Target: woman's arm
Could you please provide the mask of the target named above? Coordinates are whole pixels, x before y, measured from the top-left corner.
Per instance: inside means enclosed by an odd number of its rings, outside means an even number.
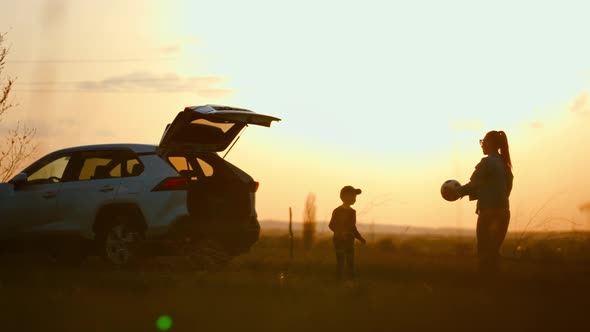
[[[458,188],[457,191],[461,197],[468,195],[470,200],[474,200],[478,199],[478,192],[479,188],[484,181],[486,175],[487,167],[487,159],[485,156],[476,166],[474,171],[468,183]]]
[[[512,190],[513,185],[513,181],[514,177],[512,172],[510,168],[508,166],[507,173],[507,192],[508,196],[509,196]]]

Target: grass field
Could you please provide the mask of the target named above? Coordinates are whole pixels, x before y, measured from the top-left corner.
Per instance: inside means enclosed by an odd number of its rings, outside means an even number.
[[[553,235],[508,239],[504,247],[503,273],[493,285],[482,285],[475,270],[474,239],[437,236],[407,236],[383,237],[366,246],[357,245],[357,282],[335,282],[334,277],[335,262],[329,239],[320,239],[312,251],[304,252],[296,244],[295,259],[290,262],[287,237],[263,237],[248,254],[239,257],[217,272],[191,271],[182,257],[163,257],[146,260],[140,267],[115,271],[96,257],[91,258],[80,268],[59,268],[48,266],[35,257],[5,256],[0,258],[0,315],[3,331],[159,331],[156,320],[165,314],[171,318],[170,331],[441,331],[467,330],[472,331],[590,331],[590,243],[584,234]]]

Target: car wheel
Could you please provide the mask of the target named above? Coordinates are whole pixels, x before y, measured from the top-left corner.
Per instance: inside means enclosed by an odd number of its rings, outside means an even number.
[[[129,223],[125,217],[118,217],[118,222],[104,232],[99,241],[104,258],[110,263],[116,266],[127,266],[136,261],[140,243],[143,237],[140,231],[130,223]]]
[[[193,245],[192,251],[190,254],[190,258],[195,268],[206,270],[216,270],[226,265],[230,261],[232,257],[222,244],[212,239],[202,239]]]

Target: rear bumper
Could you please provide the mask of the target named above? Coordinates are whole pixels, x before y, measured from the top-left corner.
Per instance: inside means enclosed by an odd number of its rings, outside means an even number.
[[[239,220],[213,220],[205,223],[188,217],[180,220],[171,227],[167,233],[166,240],[182,240],[191,239],[191,241],[198,241],[205,238],[213,239],[219,242],[232,254],[238,254],[246,252],[259,240],[260,230],[260,226],[257,217],[254,216]]]
[[[242,236],[242,239],[237,241],[237,244],[241,246],[247,252],[253,244],[254,245],[259,239],[261,227],[256,217],[252,217],[248,222],[243,228],[241,232]]]
[[[252,217],[247,220],[233,223],[232,222],[222,223],[218,226],[212,227],[209,230],[208,235],[222,243],[232,254],[239,254],[248,251],[252,245],[258,241],[260,233],[260,225],[256,217]]]

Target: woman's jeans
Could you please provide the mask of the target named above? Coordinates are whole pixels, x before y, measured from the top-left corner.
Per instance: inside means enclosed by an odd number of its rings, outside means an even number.
[[[477,247],[479,271],[483,274],[489,276],[493,275],[498,271],[500,258],[500,248],[506,236],[510,218],[510,210],[506,208],[493,209],[480,209],[477,223]]]

